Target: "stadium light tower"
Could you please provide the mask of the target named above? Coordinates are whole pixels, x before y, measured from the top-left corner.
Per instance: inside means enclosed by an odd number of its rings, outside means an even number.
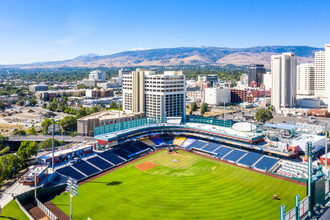
[[[306,147],[305,152],[308,157],[308,191],[309,209],[308,214],[310,218],[312,214],[312,203],[311,205],[312,199],[311,191],[312,177],[312,164],[313,150],[314,148],[311,141],[308,141]]]
[[[69,193],[70,191],[70,220],[72,220],[72,200],[73,196],[78,196],[78,189],[77,180],[73,179],[74,178],[69,178],[67,182],[67,187],[66,189]]]

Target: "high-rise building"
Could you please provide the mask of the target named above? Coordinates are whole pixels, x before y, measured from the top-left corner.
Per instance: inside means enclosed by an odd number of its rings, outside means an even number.
[[[296,98],[296,87],[297,81],[296,83],[297,69],[297,59],[293,53],[282,53],[282,55],[273,55],[271,59],[272,84],[272,104],[276,110],[280,110],[282,108],[289,108],[295,106]]]
[[[265,90],[271,90],[272,86],[272,74],[270,72],[266,72],[266,74],[264,74],[264,82]]]
[[[185,89],[186,81],[185,77],[182,73],[182,71],[165,71],[163,75],[157,74],[153,71],[147,71],[143,69],[136,69],[136,71],[132,71],[132,73],[123,75],[123,109],[126,110],[136,112],[145,112],[146,117],[181,116],[185,115],[186,101],[186,91]]]
[[[266,71],[263,64],[251,64],[248,69],[248,84],[250,87],[251,82],[254,81],[257,83],[257,87],[261,87],[260,86],[263,82],[263,77]]]
[[[326,44],[325,47],[325,86],[325,91],[326,97],[324,101],[326,102],[326,104],[330,105],[330,44]],[[329,108],[328,109],[329,111]]]
[[[95,71],[90,72],[89,77],[90,80],[98,80],[100,82],[105,82],[106,80],[106,73],[102,71],[98,70],[93,70]]]
[[[204,75],[202,76],[198,76],[198,81],[201,82],[210,82],[211,86],[212,86],[218,82],[218,75]]]
[[[318,51],[320,52],[315,52],[315,84],[314,88],[315,96],[318,98],[324,98],[325,94],[325,52],[323,51]]]
[[[298,66],[297,67],[297,95],[305,95],[309,96],[314,95],[315,83],[315,65],[311,63],[303,63]]]

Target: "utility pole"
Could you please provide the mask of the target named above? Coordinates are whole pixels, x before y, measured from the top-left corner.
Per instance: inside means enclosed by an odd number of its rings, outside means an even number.
[[[67,182],[67,186],[66,191],[70,192],[70,220],[72,220],[72,212],[73,214],[72,208],[73,210],[72,200],[73,196],[78,196],[78,189],[77,180],[73,179],[74,178],[69,178]]]
[[[312,174],[312,159],[314,146],[313,148],[312,143],[310,140],[308,143],[307,141],[307,147],[306,145],[305,153],[307,154],[308,158],[308,192],[309,208],[308,214],[310,218],[312,214],[312,203],[311,205],[312,197],[311,192]]]
[[[52,130],[52,172],[54,172],[54,135],[55,127],[55,123],[53,123]]]
[[[324,133],[326,137],[325,150],[325,166],[327,172],[328,170],[327,155],[328,153],[328,135],[329,133],[327,129],[328,125],[327,127],[328,124],[326,122],[325,129]]]

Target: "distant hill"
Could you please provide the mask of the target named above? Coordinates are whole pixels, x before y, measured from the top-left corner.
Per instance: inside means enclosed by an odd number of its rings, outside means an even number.
[[[252,63],[264,64],[266,67],[270,67],[271,55],[280,54],[283,52],[293,52],[298,58],[298,62],[313,62],[314,58],[314,53],[324,49],[306,46],[258,46],[260,47],[242,48],[203,47],[190,47],[168,48],[126,51],[109,55],[105,55],[101,56],[93,54],[84,55],[70,60],[34,63],[30,64],[0,66],[1,67],[39,68],[77,67],[123,67],[146,66],[168,66],[191,65],[224,65],[231,64],[240,66],[243,65],[248,65]]]

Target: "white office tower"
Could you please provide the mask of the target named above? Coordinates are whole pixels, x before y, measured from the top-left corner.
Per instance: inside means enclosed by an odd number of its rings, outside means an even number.
[[[107,81],[106,80],[106,73],[102,71],[98,70],[96,70],[91,72],[90,72],[89,76],[89,80],[95,80],[103,82]]]
[[[271,59],[272,84],[272,104],[275,108],[277,112],[279,110],[282,108],[290,108],[295,106],[296,98],[296,89],[297,63],[297,59],[293,53],[282,53],[282,55],[273,55]]]
[[[297,68],[297,95],[304,95],[309,96],[314,95],[315,81],[315,65],[311,63],[302,63],[304,64],[300,64]]]
[[[264,82],[265,90],[271,90],[272,86],[272,74],[270,72],[266,72],[266,74],[264,74]]]
[[[328,103],[328,110],[329,112],[330,98],[330,44],[326,44],[325,47],[325,91],[326,97],[325,101],[327,105]]]
[[[316,98],[324,99],[325,95],[325,52],[323,51],[318,51],[320,52],[315,52],[315,87],[314,89]]]
[[[136,112],[144,112],[147,117],[161,117],[165,116],[169,117],[185,115],[185,111],[186,103],[185,105],[186,93],[185,86],[186,82],[185,77],[182,73],[182,71],[165,71],[163,75],[157,74],[153,71],[146,71],[143,69],[136,69],[136,71],[132,71],[132,74],[123,74],[123,106],[124,110]]]

